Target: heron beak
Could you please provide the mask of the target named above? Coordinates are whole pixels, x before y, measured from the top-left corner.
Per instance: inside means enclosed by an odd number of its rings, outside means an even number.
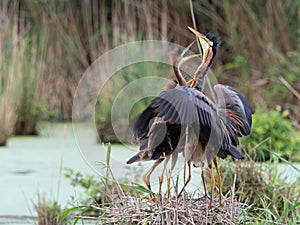
[[[186,56],[184,58],[184,56],[191,47],[195,42],[194,40],[193,42],[192,42],[184,49],[183,50],[180,56],[181,58],[181,59],[178,63],[178,69],[180,69],[181,65],[182,65],[193,58],[197,57],[201,57],[203,55],[201,54],[197,54]]]
[[[186,48],[184,48],[180,56],[183,57],[186,53],[191,47],[195,42],[196,41],[192,41]]]
[[[201,54],[193,54],[195,55],[190,55],[182,58],[179,62],[178,65],[179,70],[181,66],[188,61],[196,57],[200,57],[203,55]]]
[[[213,46],[213,44],[209,39],[208,40],[206,36],[200,33],[194,29],[188,26],[188,29],[196,35],[196,36],[200,41],[201,45],[203,45],[205,43],[209,45],[209,46]]]

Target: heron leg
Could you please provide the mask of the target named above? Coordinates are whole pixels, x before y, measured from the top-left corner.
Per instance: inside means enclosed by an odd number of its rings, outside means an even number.
[[[168,172],[167,181],[167,197],[169,200],[170,196],[170,183],[172,171],[171,170]]]
[[[150,178],[150,177],[152,173],[159,164],[165,159],[161,158],[158,158],[160,159],[156,160],[149,170],[145,173],[142,177],[143,182],[146,184],[147,188],[151,191]]]
[[[178,155],[178,153],[175,149],[175,151],[172,155],[172,162],[171,167],[168,173],[167,182],[167,198],[170,198],[170,184],[171,176],[177,161]]]
[[[186,169],[187,163],[185,158],[184,161],[184,177],[183,178],[185,183],[186,177]]]
[[[159,200],[161,197],[161,189],[163,181],[164,175],[168,161],[169,161],[170,156],[166,156],[164,155],[163,161],[164,159],[164,164],[162,172],[160,176],[159,177],[159,186],[158,195],[157,193]]]
[[[211,196],[210,200],[209,209],[213,208],[214,207],[213,203],[214,193],[215,185],[215,181],[212,167],[213,166],[209,165],[211,176]]]
[[[206,200],[207,198],[210,199],[210,196],[209,198],[208,194],[205,181],[204,172],[204,168],[202,168],[201,173],[201,177],[203,185],[204,191],[204,196],[201,197],[195,200],[197,201],[205,198]]]
[[[201,177],[203,185],[204,191],[204,197],[208,197],[206,185],[205,180],[204,173],[204,169],[202,169],[201,173]]]
[[[222,181],[220,173],[218,167],[217,160],[216,157],[213,161],[216,168],[217,173],[218,177],[219,191],[219,206],[223,206],[222,199]]]
[[[188,170],[188,174],[187,181],[186,179],[184,185],[182,189],[178,195],[177,198],[179,198],[184,190],[185,190],[185,188],[190,181],[191,179],[191,169],[190,162],[187,163]]]

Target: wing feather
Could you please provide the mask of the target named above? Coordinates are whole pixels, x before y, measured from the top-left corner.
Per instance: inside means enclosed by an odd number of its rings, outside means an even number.
[[[249,134],[251,129],[252,123],[252,116],[255,112],[250,104],[243,94],[242,94],[237,90],[230,86],[226,85],[219,84],[214,86],[214,89],[217,95],[217,99],[220,109],[227,114],[232,129],[240,136],[245,136]]]
[[[248,102],[240,96],[239,92],[223,85],[215,87],[219,101],[221,95],[226,95],[224,99],[228,101],[219,102],[224,104],[218,104],[222,107],[217,107],[204,93],[194,88],[190,88],[186,86],[179,86],[175,88],[161,92],[159,96],[154,99],[141,115],[137,117],[133,124],[133,129],[134,135],[140,139],[140,150],[139,157],[135,156],[130,162],[140,159],[147,160],[160,158],[163,152],[168,153],[172,152],[176,147],[180,138],[181,129],[186,125],[193,125],[199,132],[199,140],[206,139],[209,147],[214,150],[210,153],[213,157],[216,155],[223,157],[230,155],[236,158],[240,158],[241,154],[236,154],[235,148],[239,143],[237,135],[242,134],[246,134],[250,128],[245,125],[251,125],[251,121],[247,115],[252,113],[253,110]],[[234,112],[233,107],[237,107],[238,111],[230,117],[227,109],[223,106],[234,104],[230,109]],[[245,119],[246,123],[242,120]],[[212,141],[208,141],[212,138]]]

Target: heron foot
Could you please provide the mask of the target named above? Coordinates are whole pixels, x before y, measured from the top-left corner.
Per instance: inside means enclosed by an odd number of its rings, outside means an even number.
[[[210,203],[208,209],[209,210],[214,209],[212,208],[216,208],[215,207],[213,203]]]
[[[161,200],[161,196],[160,195],[150,194],[149,197],[146,197],[142,198],[142,202],[160,202]]]
[[[211,198],[211,197],[207,195],[203,195],[203,196],[193,200],[196,201],[204,201],[212,199]]]
[[[225,206],[224,205],[222,201],[219,201],[219,205],[217,206],[216,207],[213,203],[213,201],[211,198],[210,203],[208,208],[209,210],[213,208],[214,208],[218,209],[217,208]]]

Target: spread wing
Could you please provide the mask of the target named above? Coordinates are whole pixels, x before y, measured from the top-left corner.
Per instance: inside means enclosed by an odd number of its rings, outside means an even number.
[[[226,85],[219,84],[214,86],[214,89],[217,95],[218,104],[220,108],[227,116],[229,121],[228,120],[229,125],[234,131],[238,136],[245,136],[249,134],[251,129],[252,121],[252,116],[255,112],[254,110],[244,95],[234,88],[230,86]]]
[[[161,92],[161,94],[153,100],[150,104],[134,121],[132,126],[132,130],[134,134],[137,138],[142,138],[147,135],[153,123],[154,118],[159,117],[161,122],[165,123],[169,126],[180,126],[188,124],[195,124],[204,127],[210,128],[214,125],[213,121],[215,121],[216,116],[218,110],[210,100],[201,92],[195,89],[184,86],[180,86],[173,89]]]
[[[193,88],[190,88],[186,86],[180,86],[174,89],[162,92],[158,97],[153,100],[150,106],[153,108],[153,112],[159,117],[160,117],[166,122],[170,124],[182,125],[189,124],[196,124],[200,125],[204,127],[211,127],[212,123],[212,115],[216,110],[212,102],[201,92]]]
[[[220,125],[217,120],[218,116],[218,110],[212,102],[200,91],[194,88],[190,88],[185,86],[180,86],[173,89],[161,92],[159,96],[154,99],[141,115],[137,117],[133,123],[132,130],[134,134],[138,139],[141,146],[139,156],[134,159],[156,159],[164,153],[169,155],[177,146],[181,132],[181,128],[187,125],[193,125],[199,133],[199,139],[208,141],[210,137],[211,133],[219,137],[218,139],[219,145],[225,145],[222,147],[227,148],[230,144],[230,138],[227,134],[222,144],[222,141],[223,132]],[[219,149],[215,149],[215,155]],[[147,140],[147,145],[145,144],[145,140]]]

